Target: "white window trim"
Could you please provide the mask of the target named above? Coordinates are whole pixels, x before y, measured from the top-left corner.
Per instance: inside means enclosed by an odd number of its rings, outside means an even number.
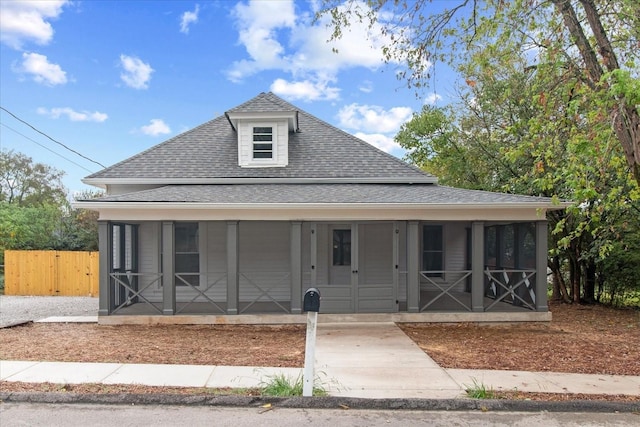
[[[250,157],[247,166],[272,166],[279,165],[278,141],[279,136],[278,133],[278,124],[275,122],[249,122],[248,125],[251,137],[250,144]],[[272,127],[272,158],[253,158],[254,153],[253,127]]]

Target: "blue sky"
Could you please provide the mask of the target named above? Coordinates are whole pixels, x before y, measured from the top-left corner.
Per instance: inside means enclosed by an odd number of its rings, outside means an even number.
[[[99,163],[109,166],[215,117],[262,92],[271,91],[304,110],[399,157],[404,153],[393,142],[393,137],[407,120],[425,104],[445,104],[453,90],[453,76],[442,69],[443,80],[434,79],[430,88],[419,98],[395,77],[402,64],[383,64],[381,49],[384,42],[379,31],[355,24],[338,43],[327,43],[331,32],[322,22],[312,25],[316,2],[279,0],[241,1],[31,1],[1,0],[0,8],[0,105],[66,146]],[[66,172],[64,183],[70,193],[87,188],[80,180],[102,167],[65,149],[4,112],[0,110],[0,149],[20,151],[37,162],[46,163]],[[447,2],[436,2],[436,8]]]

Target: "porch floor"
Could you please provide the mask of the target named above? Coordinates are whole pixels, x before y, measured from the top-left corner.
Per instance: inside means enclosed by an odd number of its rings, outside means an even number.
[[[239,303],[240,315],[229,315],[206,302],[176,303],[177,315],[162,315],[158,310],[162,310],[162,302],[153,302],[158,311],[146,303],[142,302],[123,307],[111,316],[100,316],[99,323],[104,324],[301,324],[306,323],[306,314],[290,314],[290,302],[279,302],[287,311],[272,302],[255,302],[249,307],[250,303]],[[487,312],[470,312],[446,294],[431,304],[425,311],[418,313],[406,313],[406,302],[400,302],[400,313],[361,313],[327,314],[320,313],[319,322],[377,322],[381,321],[402,322],[430,322],[447,323],[470,322],[547,322],[551,320],[551,312],[538,312],[500,301]],[[464,292],[449,292],[468,307],[471,303],[471,294]],[[420,308],[437,296],[438,292],[422,291]],[[485,308],[493,303],[494,299],[484,298]],[[226,310],[226,303],[216,303],[222,310]]]

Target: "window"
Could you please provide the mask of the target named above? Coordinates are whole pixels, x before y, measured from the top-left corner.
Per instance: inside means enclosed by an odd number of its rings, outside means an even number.
[[[351,230],[345,229],[335,229],[333,232],[333,266],[347,266],[351,264]]]
[[[176,279],[176,286],[188,286],[183,282],[185,281],[194,286],[199,286],[199,273],[200,269],[199,262],[199,252],[198,223],[175,223],[175,273],[181,277]]]
[[[253,127],[253,159],[273,159],[273,127]]]
[[[422,267],[423,271],[440,271],[444,270],[443,230],[442,225],[424,225],[423,230],[423,248]],[[444,277],[442,272],[437,273],[427,273],[427,276],[432,277]]]

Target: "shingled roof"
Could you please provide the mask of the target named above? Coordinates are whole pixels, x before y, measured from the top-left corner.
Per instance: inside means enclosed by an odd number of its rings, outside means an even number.
[[[472,206],[483,205],[526,206],[548,205],[552,202],[549,198],[498,193],[483,191],[462,189],[430,184],[287,184],[257,184],[229,185],[220,184],[216,185],[169,185],[158,188],[101,198],[100,202],[185,203],[214,204],[352,204],[437,205]]]
[[[85,182],[97,185],[126,179],[141,184],[153,182],[163,184],[184,183],[186,179],[217,182],[234,179],[270,178],[283,180],[316,179],[348,179],[354,182],[436,182],[434,177],[311,115],[271,93],[263,93],[227,112],[233,113],[246,112],[298,112],[299,131],[289,135],[288,154],[289,164],[285,167],[261,168],[243,168],[238,165],[238,147],[237,134],[224,115],[174,137],[149,149],[85,178]]]

